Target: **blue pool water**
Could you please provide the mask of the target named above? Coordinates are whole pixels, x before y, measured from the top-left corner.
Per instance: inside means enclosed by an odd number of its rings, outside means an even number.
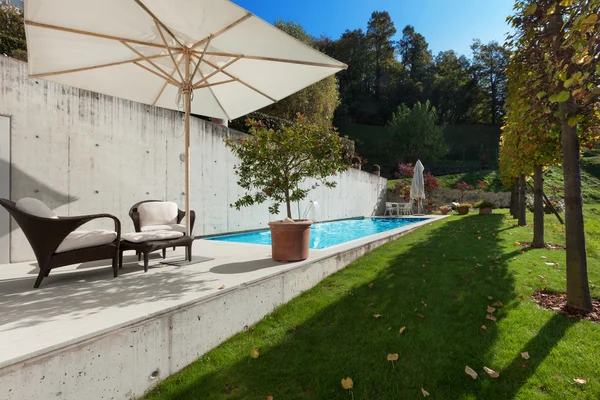
[[[315,249],[322,249],[390,230],[417,223],[425,220],[428,218],[359,218],[330,222],[312,224],[311,229],[310,248]],[[271,234],[269,230],[215,237],[207,240],[267,245],[271,245]]]

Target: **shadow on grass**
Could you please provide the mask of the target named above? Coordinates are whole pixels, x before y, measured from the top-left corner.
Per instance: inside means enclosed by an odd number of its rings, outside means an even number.
[[[471,380],[464,372],[466,364],[483,374],[483,365],[493,368],[486,356],[497,338],[498,328],[496,323],[485,318],[487,306],[499,301],[505,305],[494,313],[499,323],[518,302],[513,276],[506,263],[519,253],[503,247],[497,235],[503,224],[503,215],[475,216],[456,217],[418,231],[367,255],[269,316],[250,331],[236,336],[151,392],[148,398],[171,399],[232,399],[263,398],[270,394],[276,399],[349,399],[348,394],[340,388],[340,380],[348,375],[354,379],[354,399],[400,399],[421,397],[421,386],[435,397],[452,399],[474,396],[489,399],[507,399],[514,395],[565,333],[570,323],[553,318],[526,347],[537,347],[524,373],[516,374],[499,386],[483,375],[481,380]],[[517,352],[514,362],[502,374],[511,375],[513,370],[522,368]],[[386,360],[387,353],[399,353],[399,360],[393,364]],[[250,358],[250,349],[261,348],[259,359]],[[398,333],[401,327],[407,327],[403,334]]]

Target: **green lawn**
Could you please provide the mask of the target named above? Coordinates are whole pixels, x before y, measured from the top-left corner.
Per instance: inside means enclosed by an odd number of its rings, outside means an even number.
[[[575,321],[539,307],[529,298],[533,291],[542,287],[559,292],[565,291],[565,252],[561,251],[523,249],[516,242],[531,241],[532,227],[516,227],[504,212],[496,210],[492,216],[454,216],[420,229],[368,254],[279,309],[248,331],[235,336],[156,388],[146,399],[263,399],[269,395],[276,399],[352,399],[341,387],[340,380],[348,376],[354,380],[353,399],[422,399],[422,386],[435,399],[600,399],[600,326],[588,321]],[[600,283],[600,207],[586,209],[591,284]],[[556,244],[564,244],[563,229],[554,218],[547,217],[547,241]],[[497,301],[504,304],[494,312],[497,322],[486,320],[486,307]],[[489,378],[482,369],[485,365],[501,374],[498,379]],[[466,364],[479,373],[479,379],[474,380],[464,372]],[[385,359],[388,353],[399,353],[399,360],[393,364]],[[254,347],[261,350],[257,360],[249,355]],[[575,384],[573,379],[582,377],[589,382],[585,385]],[[600,287],[592,286],[593,297],[600,297]],[[528,352],[531,359],[523,360],[520,352]]]

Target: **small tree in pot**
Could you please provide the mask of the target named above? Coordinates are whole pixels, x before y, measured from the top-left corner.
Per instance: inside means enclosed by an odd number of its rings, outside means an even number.
[[[312,221],[304,220],[292,220],[291,203],[305,199],[310,191],[320,184],[333,188],[337,183],[329,178],[345,170],[351,155],[344,151],[344,144],[336,132],[324,133],[319,127],[305,123],[303,117],[299,116],[290,126],[283,126],[280,130],[267,129],[262,123],[249,120],[251,138],[235,140],[229,137],[225,143],[241,161],[240,166],[234,166],[239,185],[247,192],[231,206],[239,210],[244,207],[263,203],[268,200],[273,202],[268,211],[272,214],[279,214],[281,204],[285,204],[287,216],[286,220],[270,222],[272,237],[272,254],[274,259],[280,261],[293,261],[307,259]],[[317,182],[309,189],[303,189],[298,186],[307,179],[313,179]]]
[[[433,203],[434,199],[433,197],[434,193],[438,190],[440,186],[436,178],[432,174],[428,172],[423,175],[424,181],[424,190],[427,200],[427,212],[430,213],[433,211]]]

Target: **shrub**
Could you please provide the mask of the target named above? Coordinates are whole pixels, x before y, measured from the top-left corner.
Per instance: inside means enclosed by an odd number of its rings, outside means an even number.
[[[414,167],[413,165],[409,163],[410,164],[399,164],[398,167],[398,172],[400,177],[411,178],[414,176]]]
[[[446,205],[439,207],[439,210],[443,212],[447,212],[451,211],[451,207]]]
[[[434,193],[438,190],[440,186],[437,180],[432,174],[428,172],[423,175],[424,181],[424,189],[427,199],[431,200],[433,196]]]
[[[394,190],[394,194],[399,197],[408,197],[410,194],[411,185],[406,181],[404,180],[400,180],[395,183]]]
[[[466,207],[471,208],[472,206],[472,204],[468,203],[460,203],[458,206],[458,208]]]
[[[480,180],[478,180],[477,184],[477,188],[480,192],[484,192],[485,191],[489,188],[489,184],[484,181]]]
[[[459,182],[456,186],[457,190],[459,190],[461,194],[460,201],[462,202],[464,198],[466,191],[470,190],[474,190],[474,188],[472,185],[465,183],[467,182],[461,181],[463,182]]]
[[[493,203],[486,200],[481,200],[474,205],[474,208],[480,208],[478,209],[485,208],[494,208],[495,206]]]

